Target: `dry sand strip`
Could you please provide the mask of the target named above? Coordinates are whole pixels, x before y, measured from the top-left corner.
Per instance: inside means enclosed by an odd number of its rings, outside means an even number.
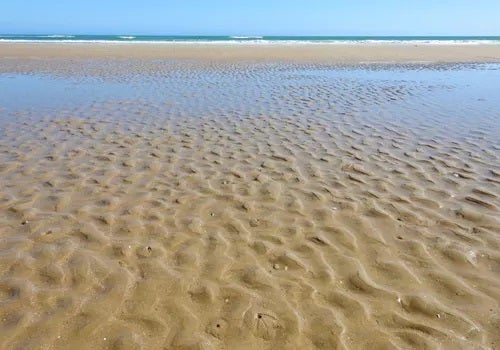
[[[362,45],[339,45],[317,44],[278,45],[274,44],[243,45],[211,44],[176,44],[166,43],[156,44],[144,43],[110,44],[88,43],[0,43],[0,57],[5,58],[139,58],[162,59],[190,59],[272,61],[311,62],[327,62],[331,63],[356,62],[500,62],[500,45],[396,45],[392,44]]]

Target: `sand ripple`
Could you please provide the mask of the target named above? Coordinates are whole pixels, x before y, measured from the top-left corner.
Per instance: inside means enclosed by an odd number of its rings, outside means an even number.
[[[288,76],[264,98],[258,94],[266,86],[246,91],[244,78],[224,108],[221,89],[230,94],[222,78],[212,83],[224,88],[201,87],[207,101],[193,100],[189,114],[178,107],[144,101],[110,101],[77,106],[72,109],[17,113],[17,122],[3,123],[0,155],[0,348],[191,349],[328,349],[399,348],[493,349],[499,346],[500,258],[500,184],[499,143],[494,138],[499,118],[484,110],[485,127],[470,132],[470,123],[458,118],[453,126],[445,125],[451,105],[435,108],[432,91],[446,88],[409,83],[385,84],[321,75],[300,77],[293,68],[277,66]],[[275,84],[276,70],[250,68],[239,73],[263,79],[261,85]],[[436,112],[423,120],[407,121],[404,116],[419,108]],[[195,69],[171,74],[200,74]],[[160,86],[163,78],[147,76]]]

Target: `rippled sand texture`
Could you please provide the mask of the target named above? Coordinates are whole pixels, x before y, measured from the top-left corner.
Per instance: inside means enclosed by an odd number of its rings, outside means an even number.
[[[54,66],[54,75],[78,81],[86,74],[99,84],[112,79],[134,81],[144,88],[131,91],[135,98],[88,102],[67,106],[3,112],[0,144],[0,348],[5,349],[445,349],[496,349],[500,347],[500,221],[499,110],[493,102],[461,99],[459,82],[431,83],[408,79],[391,79],[397,69],[410,75],[423,68],[388,68],[383,79],[366,80],[363,76],[377,67],[365,67],[351,74],[340,68],[251,65],[188,68],[155,62],[128,63],[148,72],[130,77],[109,69],[104,75],[94,70],[98,63],[74,63],[74,73]],[[453,77],[453,70],[481,68],[426,67],[421,74],[437,74],[440,68]],[[31,62],[30,73],[51,63]]]

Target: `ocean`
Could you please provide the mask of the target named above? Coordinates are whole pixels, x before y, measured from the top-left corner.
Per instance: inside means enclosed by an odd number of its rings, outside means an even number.
[[[242,35],[228,36],[157,36],[135,35],[69,35],[57,34],[35,35],[1,34],[0,37],[0,42],[51,42],[82,43],[86,42],[97,43],[167,43],[190,44],[194,43],[207,44],[304,44],[312,43],[315,44],[404,44],[447,45],[466,44],[470,45],[481,44],[496,45],[500,44],[500,36],[246,36]]]

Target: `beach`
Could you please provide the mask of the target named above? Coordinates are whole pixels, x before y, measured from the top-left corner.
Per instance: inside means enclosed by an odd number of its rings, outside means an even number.
[[[500,347],[500,148],[500,45],[239,45],[0,43],[0,318],[0,349],[496,349]]]
[[[319,44],[315,43],[299,45],[287,44],[276,45],[270,44],[253,44],[234,45],[220,44],[144,43],[103,43],[99,44],[73,43],[0,43],[0,56],[6,58],[59,58],[74,59],[79,58],[164,59],[213,60],[233,60],[307,62],[418,62],[500,62],[500,45],[487,45],[483,44],[471,45],[454,44],[450,45],[437,44],[431,45],[401,45],[393,44],[337,45]]]

